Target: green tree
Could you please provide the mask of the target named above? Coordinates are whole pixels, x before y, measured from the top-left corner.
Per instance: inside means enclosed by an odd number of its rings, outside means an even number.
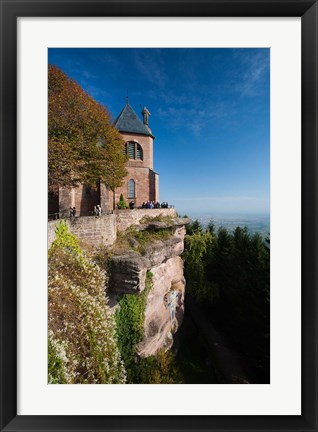
[[[113,191],[122,184],[123,178],[126,174],[125,163],[127,158],[123,151],[123,141],[121,135],[111,124],[110,115],[105,107],[98,103],[83,90],[75,81],[70,79],[57,67],[49,65],[48,76],[48,179],[49,191],[56,192],[59,186],[75,187],[81,184],[86,184],[92,187],[96,187],[96,183],[100,181]]]
[[[212,297],[214,293],[213,288],[208,282],[206,275],[206,258],[208,250],[212,243],[213,239],[210,232],[203,233],[202,230],[198,230],[190,235],[185,235],[185,249],[183,254],[183,258],[185,263],[185,277],[187,281],[187,289],[190,294],[196,298],[201,300],[207,298]]]
[[[185,275],[187,283],[187,291],[198,300],[205,302],[205,306],[210,308],[213,321],[232,339],[243,354],[262,382],[269,382],[269,347],[270,319],[269,315],[270,283],[270,250],[259,234],[251,235],[247,228],[237,227],[232,234],[222,226],[213,236],[214,226],[209,226],[205,234],[198,229],[185,237],[185,250],[183,256],[185,263]]]
[[[216,235],[215,234],[215,224],[213,219],[210,219],[210,220],[207,226],[207,231],[211,233],[212,236]]]
[[[220,227],[218,230],[217,235],[214,242],[211,246],[210,253],[209,255],[210,259],[208,271],[208,279],[214,281],[221,288],[219,293],[221,297],[222,297],[226,288],[231,284],[232,260],[233,239],[225,227]]]
[[[188,235],[192,235],[194,233],[202,232],[203,230],[201,225],[199,221],[197,219],[192,222],[186,225],[186,232]]]

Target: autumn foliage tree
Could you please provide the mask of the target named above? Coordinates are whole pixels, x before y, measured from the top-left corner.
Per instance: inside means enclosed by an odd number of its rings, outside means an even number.
[[[75,81],[70,79],[57,67],[49,65],[48,74],[48,181],[49,191],[54,193],[61,187],[75,187],[82,183],[95,188],[97,180],[101,182],[114,192],[115,188],[122,184],[122,180],[126,173],[125,167],[126,157],[123,151],[123,143],[121,135],[111,124],[110,115],[105,107],[98,103],[83,90]]]

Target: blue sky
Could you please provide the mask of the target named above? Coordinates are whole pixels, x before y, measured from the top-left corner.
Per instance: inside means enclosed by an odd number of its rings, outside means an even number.
[[[147,106],[151,114],[149,125],[155,137],[154,146],[154,168],[160,175],[160,200],[174,204],[180,213],[203,212],[219,214],[268,214],[270,197],[270,49],[200,49],[49,49],[49,63],[58,66],[70,77],[74,79],[96,100],[107,107],[115,119],[125,104],[128,90],[130,104],[139,115],[142,106]]]

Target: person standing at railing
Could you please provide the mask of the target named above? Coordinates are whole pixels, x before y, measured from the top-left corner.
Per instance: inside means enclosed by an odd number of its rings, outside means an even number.
[[[71,218],[75,218],[76,214],[76,207],[74,206],[75,207],[70,207],[69,216]]]

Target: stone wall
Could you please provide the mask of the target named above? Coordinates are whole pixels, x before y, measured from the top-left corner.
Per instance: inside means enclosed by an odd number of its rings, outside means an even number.
[[[132,167],[128,165],[126,168],[128,175],[124,178],[123,185],[120,187],[116,188],[115,199],[116,205],[119,201],[121,193],[122,194],[127,204],[132,201],[134,202],[136,207],[141,206],[143,202],[152,201],[156,202],[159,201],[159,174],[156,173],[151,169],[144,167]],[[130,179],[134,180],[135,184],[135,197],[133,198],[128,196],[128,183]]]
[[[96,189],[84,185],[80,185],[79,187],[73,189],[73,207],[76,206],[76,213],[78,216],[89,215],[93,215],[94,206],[100,204],[100,187],[101,186],[97,185]]]
[[[149,217],[153,218],[158,216],[169,217],[173,218],[176,217],[176,210],[173,208],[169,209],[147,209],[121,210],[115,211],[117,218],[117,229],[120,231],[124,231],[132,225],[138,225],[141,219],[145,217]]]
[[[91,217],[77,217],[73,220],[65,219],[69,229],[78,239],[83,241],[90,245],[94,245],[99,246],[101,243],[107,246],[111,246],[116,240],[116,236],[117,232],[116,227],[116,215],[111,214],[98,217],[91,216]],[[55,227],[61,220],[48,221],[48,249],[55,238]]]
[[[172,218],[176,216],[176,209],[135,209],[133,210],[119,210],[112,214],[102,215],[101,217],[89,216],[77,217],[73,220],[67,219],[63,219],[68,225],[70,232],[76,235],[79,239],[84,241],[90,245],[98,245],[102,243],[107,246],[111,245],[116,241],[117,235],[117,231],[124,231],[132,225],[138,225],[141,219],[145,216],[153,217],[160,216],[167,216]],[[48,249],[55,238],[55,227],[61,220],[48,221]]]
[[[47,236],[48,244],[48,249],[49,249],[52,243],[55,239],[55,233],[56,225],[61,221],[59,220],[55,220],[53,221],[49,221],[48,224],[48,238]],[[68,224],[68,221],[67,222]]]
[[[149,200],[155,200],[155,190],[154,186],[151,190],[150,179],[150,173],[152,172],[149,168],[145,167],[133,167],[127,166],[126,168],[128,175],[124,178],[123,185],[120,187],[116,188],[116,205],[119,201],[121,193],[122,194],[127,204],[132,201],[135,203],[136,207],[141,206],[143,202],[147,202]],[[135,197],[128,197],[128,183],[130,179],[134,180],[135,184]]]
[[[75,218],[75,220],[70,221],[70,230],[78,239],[83,240],[89,244],[98,246],[101,244],[108,246],[112,245],[116,239],[116,215],[111,214],[98,217],[93,216],[91,217]]]
[[[94,206],[98,205],[102,205],[103,210],[105,213],[110,211],[113,207],[112,192],[107,189],[104,184],[98,184],[95,189],[84,185],[81,185],[75,188],[59,188],[58,198],[60,203],[56,204],[57,209],[53,208],[54,203],[51,198],[51,212],[49,209],[49,213],[56,213],[60,211],[60,217],[68,217],[70,208],[76,206],[76,216],[88,216],[93,214]]]

